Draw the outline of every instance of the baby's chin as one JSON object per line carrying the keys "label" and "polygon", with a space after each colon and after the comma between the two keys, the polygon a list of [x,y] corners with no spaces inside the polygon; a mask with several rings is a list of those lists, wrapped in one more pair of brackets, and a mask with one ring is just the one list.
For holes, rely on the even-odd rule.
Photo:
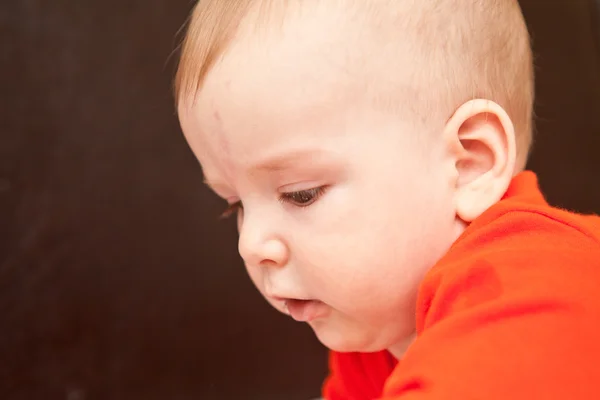
{"label": "baby's chin", "polygon": [[376,352],[390,348],[394,344],[395,340],[389,340],[386,334],[382,334],[379,330],[366,328],[352,324],[348,324],[335,318],[335,316],[331,316],[331,318],[313,321],[309,323],[316,335],[318,339],[323,345],[331,350],[344,353],[349,352],[356,352],[367,353]]}

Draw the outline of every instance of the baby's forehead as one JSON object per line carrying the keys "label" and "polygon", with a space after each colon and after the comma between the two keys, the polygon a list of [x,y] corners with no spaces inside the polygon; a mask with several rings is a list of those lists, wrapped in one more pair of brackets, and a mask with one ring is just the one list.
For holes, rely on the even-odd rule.
{"label": "baby's forehead", "polygon": [[[354,74],[353,80],[359,79],[355,76],[375,64],[390,65],[407,41],[407,37],[398,38],[398,26],[390,29],[390,17],[383,14],[390,11],[381,5],[394,8],[397,14],[408,1],[367,0],[338,2],[334,1],[289,1],[245,0],[236,3],[247,3],[246,7],[242,9],[228,21],[226,13],[217,18],[218,10],[212,10],[215,15],[213,20],[193,16],[182,54],[177,80],[178,91],[188,92],[202,85],[207,74],[217,65],[234,55],[238,70],[236,74],[244,74],[244,60],[261,54],[268,62],[262,67],[271,69],[276,63],[275,57],[281,58],[280,64],[298,62],[313,63],[315,67],[311,73],[325,73],[326,62],[341,80],[347,75]],[[210,23],[215,24],[214,29],[209,29]],[[203,27],[195,27],[203,23]]]}
{"label": "baby's forehead", "polygon": [[410,56],[401,50],[402,44],[396,43],[392,52],[385,43],[390,41],[381,40],[379,29],[365,22],[356,20],[356,14],[334,2],[310,2],[317,6],[305,7],[298,6],[275,10],[270,15],[258,8],[251,10],[243,20],[227,48],[204,77],[200,93],[219,97],[211,102],[212,106],[220,110],[238,104],[252,104],[261,99],[275,99],[273,105],[278,113],[293,114],[294,109],[320,108],[355,100],[371,92],[381,95],[392,86],[396,89],[406,86],[403,90],[395,90],[394,97],[409,92],[410,74],[414,66]]}

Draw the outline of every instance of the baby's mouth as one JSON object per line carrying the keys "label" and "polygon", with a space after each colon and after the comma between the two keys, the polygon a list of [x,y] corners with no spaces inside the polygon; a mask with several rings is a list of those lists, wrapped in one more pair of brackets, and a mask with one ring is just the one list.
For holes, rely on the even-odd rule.
{"label": "baby's mouth", "polygon": [[291,317],[295,320],[301,322],[309,322],[325,316],[327,309],[326,305],[323,302],[316,300],[285,299],[284,302],[285,307]]}

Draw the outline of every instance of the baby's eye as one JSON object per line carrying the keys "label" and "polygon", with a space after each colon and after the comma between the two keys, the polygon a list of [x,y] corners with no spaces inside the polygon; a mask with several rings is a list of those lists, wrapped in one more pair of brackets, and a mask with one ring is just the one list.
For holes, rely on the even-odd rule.
{"label": "baby's eye", "polygon": [[243,206],[241,202],[242,201],[238,201],[229,205],[228,206],[224,212],[220,215],[220,218],[223,219],[228,218],[242,210],[243,210]]}
{"label": "baby's eye", "polygon": [[280,201],[290,203],[299,207],[306,207],[310,205],[316,201],[325,191],[325,187],[315,188],[306,190],[284,193],[280,194]]}

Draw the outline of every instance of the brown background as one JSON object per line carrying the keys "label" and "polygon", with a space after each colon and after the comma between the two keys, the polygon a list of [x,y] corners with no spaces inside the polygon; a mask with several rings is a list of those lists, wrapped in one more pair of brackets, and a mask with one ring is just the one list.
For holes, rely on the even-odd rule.
{"label": "brown background", "polygon": [[[191,7],[190,0],[1,0],[0,7],[0,399],[116,399],[306,399],[317,394],[326,368],[325,353],[306,326],[298,325],[272,311],[253,289],[236,254],[234,225],[215,221],[222,204],[202,186],[200,171],[179,130],[169,91],[175,62],[170,56],[177,42],[175,35]],[[600,212],[600,114],[600,37],[593,0],[529,0],[522,3],[533,34],[538,68],[538,141],[531,162],[551,202],[574,210]]]}

